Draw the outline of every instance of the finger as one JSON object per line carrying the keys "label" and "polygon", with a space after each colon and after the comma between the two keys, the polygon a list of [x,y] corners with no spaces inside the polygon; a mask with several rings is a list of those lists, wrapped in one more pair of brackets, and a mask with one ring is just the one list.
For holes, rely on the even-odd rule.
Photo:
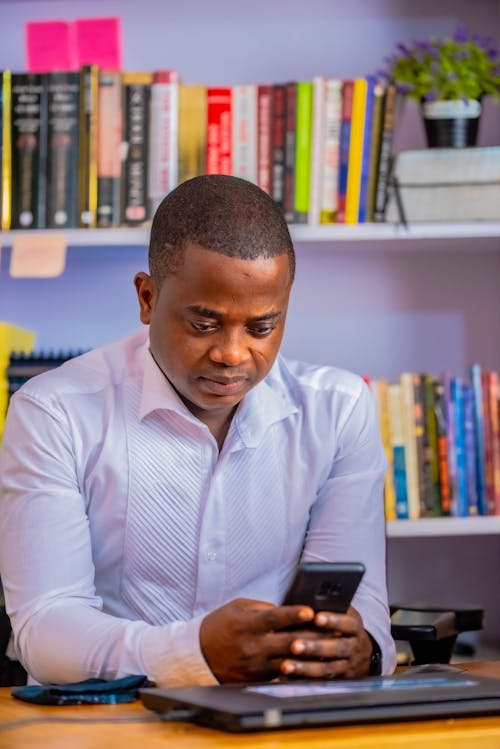
{"label": "finger", "polygon": [[316,639],[306,638],[299,638],[294,640],[290,645],[290,651],[293,655],[298,656],[302,659],[317,660],[323,659],[327,660],[338,659],[350,659],[355,651],[357,641],[356,638],[346,637],[321,637]]}
{"label": "finger", "polygon": [[281,672],[287,676],[301,677],[311,679],[334,679],[344,675],[347,671],[349,667],[349,660],[313,661],[307,661],[288,659],[281,661]]}
{"label": "finger", "polygon": [[328,630],[334,633],[345,636],[357,636],[363,628],[362,623],[359,619],[349,613],[345,614],[341,614],[330,612],[322,612],[317,613],[314,619],[314,624],[318,627],[324,630]]}
{"label": "finger", "polygon": [[314,620],[314,613],[313,609],[307,606],[299,605],[291,606],[277,606],[260,612],[256,621],[261,631],[276,631],[284,629],[291,626],[305,624]]}

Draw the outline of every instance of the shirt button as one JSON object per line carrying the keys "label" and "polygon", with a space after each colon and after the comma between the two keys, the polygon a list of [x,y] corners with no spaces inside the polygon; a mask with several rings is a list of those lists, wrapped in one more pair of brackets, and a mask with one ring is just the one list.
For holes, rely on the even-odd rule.
{"label": "shirt button", "polygon": [[208,561],[212,561],[216,560],[217,556],[217,552],[213,551],[208,551],[207,554],[207,559]]}

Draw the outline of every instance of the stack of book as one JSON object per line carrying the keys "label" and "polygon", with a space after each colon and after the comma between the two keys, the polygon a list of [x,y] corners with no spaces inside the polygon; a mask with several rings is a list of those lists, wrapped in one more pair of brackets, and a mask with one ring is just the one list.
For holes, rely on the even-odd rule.
{"label": "stack of book", "polygon": [[368,381],[374,396],[379,416],[381,435],[388,463],[385,487],[386,516],[388,520],[451,515],[461,517],[480,515],[500,515],[500,401],[499,376],[496,371],[482,371],[479,364],[471,366],[470,381],[446,375],[438,379],[429,374],[403,373],[395,384],[383,379]]}
{"label": "stack of book", "polygon": [[78,71],[41,73],[1,73],[1,216],[3,229],[136,226],[148,223],[162,198],[181,181],[205,173],[227,173],[253,181],[271,195],[290,223],[328,224],[337,222],[351,224],[384,220],[392,145],[395,91],[371,76],[349,80],[332,79],[319,76],[310,81],[216,87],[181,83],[176,71],[128,72],[104,70],[90,64]]}

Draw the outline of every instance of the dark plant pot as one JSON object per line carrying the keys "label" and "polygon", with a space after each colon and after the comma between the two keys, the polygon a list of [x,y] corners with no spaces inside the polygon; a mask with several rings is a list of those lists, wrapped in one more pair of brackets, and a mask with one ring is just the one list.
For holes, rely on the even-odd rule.
{"label": "dark plant pot", "polygon": [[475,118],[443,119],[430,119],[424,118],[424,123],[428,147],[435,148],[444,148],[453,147],[460,148],[477,145],[479,117]]}
{"label": "dark plant pot", "polygon": [[436,148],[460,148],[473,146],[477,144],[479,120],[481,111],[481,103],[476,101],[453,100],[455,101],[445,101],[425,102],[422,107],[422,111],[428,146]]}

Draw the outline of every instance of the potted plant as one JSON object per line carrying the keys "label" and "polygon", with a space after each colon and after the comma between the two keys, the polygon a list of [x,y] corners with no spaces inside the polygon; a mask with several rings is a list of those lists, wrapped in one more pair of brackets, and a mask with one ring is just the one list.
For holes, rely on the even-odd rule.
{"label": "potted plant", "polygon": [[388,67],[382,73],[388,81],[395,84],[399,93],[417,100],[421,105],[429,145],[443,147],[476,145],[482,96],[500,97],[500,58],[498,46],[489,38],[469,34],[463,25],[459,25],[452,38],[416,41],[408,45],[401,43],[397,44],[397,52],[386,59]]}

